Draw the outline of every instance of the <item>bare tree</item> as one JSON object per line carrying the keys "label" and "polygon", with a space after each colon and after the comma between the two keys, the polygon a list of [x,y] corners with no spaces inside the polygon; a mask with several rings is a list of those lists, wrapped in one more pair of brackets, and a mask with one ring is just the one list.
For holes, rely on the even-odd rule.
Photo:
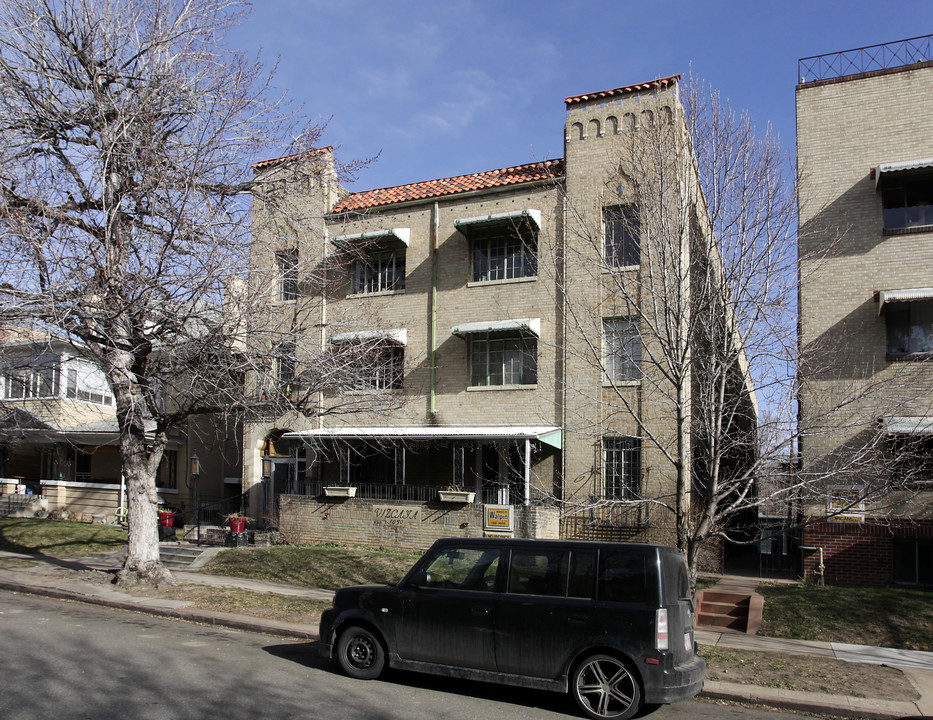
{"label": "bare tree", "polygon": [[[284,202],[278,167],[253,168],[256,158],[289,156],[289,182],[330,183],[340,192],[331,151],[312,149],[323,128],[303,122],[271,88],[271,75],[260,64],[224,47],[224,33],[242,18],[243,5],[224,0],[4,0],[0,32],[0,205],[4,320],[29,319],[57,329],[104,370],[114,394],[129,512],[129,551],[119,582],[172,581],[158,557],[155,475],[170,433],[187,417],[221,412],[264,417],[322,412],[322,391],[366,385],[364,362],[372,348],[351,347],[338,352],[309,340],[302,324],[317,315],[307,305],[319,302],[319,294],[302,288],[327,281],[339,268],[323,266],[321,258],[290,259],[250,238],[251,201],[261,202],[268,217],[305,225],[316,220]],[[269,323],[267,312],[275,293],[289,293],[288,313]],[[350,405],[336,405],[332,411],[351,412],[368,403],[367,393],[354,393]]]}

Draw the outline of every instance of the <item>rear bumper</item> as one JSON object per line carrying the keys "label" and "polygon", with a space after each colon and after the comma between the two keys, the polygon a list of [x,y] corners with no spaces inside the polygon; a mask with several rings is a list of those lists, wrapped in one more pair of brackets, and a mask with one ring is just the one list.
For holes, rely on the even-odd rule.
{"label": "rear bumper", "polygon": [[643,676],[646,703],[671,703],[686,700],[695,696],[702,690],[706,672],[706,661],[701,657],[695,654],[688,662],[669,669],[665,669],[657,666],[644,666]]}

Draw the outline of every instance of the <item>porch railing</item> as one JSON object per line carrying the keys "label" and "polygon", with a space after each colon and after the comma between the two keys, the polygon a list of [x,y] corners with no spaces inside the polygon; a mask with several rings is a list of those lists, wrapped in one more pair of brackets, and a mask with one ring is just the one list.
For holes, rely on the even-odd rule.
{"label": "porch railing", "polygon": [[[366,483],[353,485],[356,489],[356,498],[396,501],[406,501],[424,503],[438,500],[438,492],[450,489],[445,485],[409,485],[381,483]],[[515,485],[503,486],[490,485],[482,489],[481,497],[477,497],[475,501],[487,504],[508,504],[517,505],[524,504],[524,489]],[[316,497],[325,496],[324,488],[332,485],[332,483],[302,481],[298,486],[299,494]],[[548,495],[532,488],[531,499],[532,504],[541,504],[547,500]],[[465,487],[466,491],[473,491],[473,487]]]}

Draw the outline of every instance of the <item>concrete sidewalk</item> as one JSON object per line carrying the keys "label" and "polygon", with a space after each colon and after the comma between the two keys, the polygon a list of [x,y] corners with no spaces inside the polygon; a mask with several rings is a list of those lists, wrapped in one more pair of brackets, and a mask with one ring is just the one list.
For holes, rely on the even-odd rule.
{"label": "concrete sidewalk", "polygon": [[[830,643],[768,638],[736,632],[698,629],[695,638],[701,645],[725,647],[756,652],[775,652],[810,655],[851,662],[887,665],[899,668],[914,686],[920,698],[915,701],[883,701],[840,695],[783,690],[726,682],[707,681],[701,696],[706,697],[830,715],[887,720],[933,717],[933,653]],[[38,563],[32,567],[0,569],[0,589],[9,591],[83,602],[177,619],[302,640],[317,640],[317,626],[282,622],[246,616],[195,609],[187,602],[138,597],[124,592],[115,585],[91,581],[88,572],[116,570],[121,565],[122,553],[114,553],[83,558],[60,559],[0,552],[0,557],[20,558]],[[217,551],[208,548],[190,570],[173,572],[177,582],[243,588],[258,592],[275,593],[327,601],[334,595],[329,591],[194,572]]]}

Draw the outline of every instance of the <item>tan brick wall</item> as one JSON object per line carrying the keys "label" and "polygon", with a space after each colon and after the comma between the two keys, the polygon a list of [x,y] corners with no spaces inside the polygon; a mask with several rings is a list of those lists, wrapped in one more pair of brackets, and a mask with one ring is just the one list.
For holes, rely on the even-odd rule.
{"label": "tan brick wall", "polygon": [[[870,171],[882,163],[933,157],[933,67],[797,88],[797,145],[800,174],[800,340],[808,377],[801,396],[801,412],[804,429],[847,398],[860,398],[828,421],[833,431],[804,438],[803,461],[811,468],[849,442],[858,445],[883,415],[928,415],[931,411],[933,369],[928,363],[890,362],[886,359],[885,319],[873,297],[874,291],[933,286],[933,232],[886,236],[882,232],[882,201]],[[843,449],[836,459],[844,467],[846,454]]]}
{"label": "tan brick wall", "polygon": [[[437,539],[449,537],[483,537],[483,506],[478,504],[459,505],[439,502],[426,504],[398,501],[355,499],[340,500],[289,495],[280,496],[280,528],[289,542],[305,544],[332,542],[369,547],[401,549],[423,551]],[[525,538],[558,538],[558,512],[552,508],[514,507],[514,536]]]}

